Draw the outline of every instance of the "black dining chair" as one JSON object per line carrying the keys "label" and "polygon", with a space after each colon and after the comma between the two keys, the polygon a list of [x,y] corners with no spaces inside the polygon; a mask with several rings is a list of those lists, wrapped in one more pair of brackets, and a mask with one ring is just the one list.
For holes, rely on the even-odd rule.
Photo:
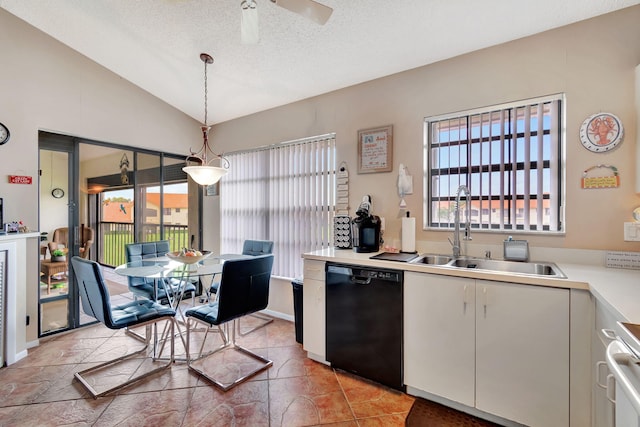
{"label": "black dining chair", "polygon": [[[83,310],[86,314],[95,318],[108,328],[116,330],[131,327],[145,326],[145,344],[141,349],[125,355],[99,364],[75,373],[75,378],[87,389],[94,399],[129,386],[149,376],[170,368],[175,358],[174,343],[173,339],[175,327],[175,310],[147,299],[136,300],[119,305],[111,305],[109,292],[102,275],[99,264],[94,261],[84,259],[75,255],[71,260]],[[145,355],[149,350],[152,335],[154,339],[152,361],[157,361],[168,340],[170,347],[170,356],[167,362],[151,370],[135,376],[137,368],[127,380],[116,385],[112,385],[105,390],[98,392],[93,385],[96,381],[89,381],[90,374],[105,370],[109,367],[114,367],[123,362]],[[158,322],[164,322],[160,351],[156,346],[157,342]]]}
{"label": "black dining chair", "polygon": [[[135,297],[142,297],[151,300],[167,304],[170,298],[177,294],[178,291],[179,279],[168,279],[165,283],[167,290],[164,286],[157,286],[156,280],[161,280],[141,277],[128,277],[128,287]],[[170,247],[168,239],[159,241],[125,244],[125,255],[126,261],[129,266],[142,266],[145,259],[163,257],[170,251]],[[196,286],[192,281],[188,281],[185,286],[183,295],[190,295],[192,299],[192,306],[195,305]]]}
{"label": "black dining chair", "polygon": [[[274,257],[270,254],[243,259],[235,259],[226,261],[223,265],[217,298],[207,304],[189,309],[185,312],[187,319],[187,360],[189,369],[202,376],[225,391],[245,381],[254,375],[272,366],[272,361],[237,344],[236,339],[236,321],[245,316],[266,308],[269,298],[269,286]],[[239,352],[259,361],[259,365],[245,373],[241,373],[230,380],[213,378],[215,374],[207,373],[199,362],[216,353],[230,350],[234,350]],[[206,325],[205,331],[196,357],[191,350],[192,335],[196,330],[198,323]],[[210,351],[205,351],[205,347],[209,333],[214,330],[214,326],[224,342],[220,346]],[[223,362],[215,365],[227,372],[231,371],[229,364],[233,363],[231,358],[225,358]],[[233,367],[239,370],[245,365],[241,363]]]}
{"label": "black dining chair", "polygon": [[273,251],[273,241],[265,240],[245,240],[243,243],[243,247],[242,254],[245,255],[259,256],[260,255],[271,254]]}
{"label": "black dining chair", "polygon": [[[257,256],[269,254],[272,254],[274,245],[273,241],[267,240],[248,240],[243,241],[242,255],[253,256]],[[239,320],[237,324],[238,332],[242,337],[273,322],[272,318],[263,315],[259,313],[255,313],[250,316],[263,321],[261,323],[243,332],[241,327],[241,323]],[[214,282],[211,286],[209,292],[211,294],[216,294],[220,282]]]}

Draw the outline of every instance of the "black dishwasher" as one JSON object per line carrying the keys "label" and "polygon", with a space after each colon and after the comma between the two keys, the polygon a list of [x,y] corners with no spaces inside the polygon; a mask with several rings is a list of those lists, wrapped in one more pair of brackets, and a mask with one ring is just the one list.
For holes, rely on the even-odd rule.
{"label": "black dishwasher", "polygon": [[403,271],[326,263],[326,357],[333,367],[348,371],[396,389],[404,391],[403,378]]}

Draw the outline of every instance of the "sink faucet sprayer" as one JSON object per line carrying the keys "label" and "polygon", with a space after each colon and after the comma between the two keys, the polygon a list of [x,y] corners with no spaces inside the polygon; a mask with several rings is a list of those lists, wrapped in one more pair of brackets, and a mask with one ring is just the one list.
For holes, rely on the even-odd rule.
{"label": "sink faucet sprayer", "polygon": [[470,217],[470,191],[468,187],[464,185],[462,185],[457,188],[455,203],[454,228],[453,243],[450,238],[448,239],[453,248],[453,257],[456,258],[460,256],[460,204],[461,194],[464,193],[466,202],[466,218],[464,230],[464,240],[472,240],[471,236]]}

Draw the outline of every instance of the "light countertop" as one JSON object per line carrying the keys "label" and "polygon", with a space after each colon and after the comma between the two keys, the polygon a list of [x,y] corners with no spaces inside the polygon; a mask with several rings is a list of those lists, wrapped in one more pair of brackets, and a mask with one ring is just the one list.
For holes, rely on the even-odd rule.
{"label": "light countertop", "polygon": [[488,280],[572,289],[588,290],[620,319],[633,323],[640,323],[640,270],[609,268],[602,266],[562,263],[555,263],[568,278],[560,278],[537,276],[513,273],[496,272],[483,270],[473,270],[440,266],[370,259],[375,253],[357,253],[352,250],[329,248],[303,254],[304,259],[361,265],[380,268],[401,269],[405,271],[411,271]]}

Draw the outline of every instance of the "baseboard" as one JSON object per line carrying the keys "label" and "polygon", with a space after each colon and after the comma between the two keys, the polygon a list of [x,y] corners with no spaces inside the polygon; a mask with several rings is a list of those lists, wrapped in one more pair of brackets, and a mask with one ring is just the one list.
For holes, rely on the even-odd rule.
{"label": "baseboard", "polygon": [[15,354],[8,354],[6,360],[5,359],[7,366],[15,363],[26,357],[27,357],[28,353],[27,349],[22,351],[18,352]]}
{"label": "baseboard", "polygon": [[292,322],[296,321],[293,315],[291,315],[275,311],[265,309],[260,312],[263,313],[272,317]]}

